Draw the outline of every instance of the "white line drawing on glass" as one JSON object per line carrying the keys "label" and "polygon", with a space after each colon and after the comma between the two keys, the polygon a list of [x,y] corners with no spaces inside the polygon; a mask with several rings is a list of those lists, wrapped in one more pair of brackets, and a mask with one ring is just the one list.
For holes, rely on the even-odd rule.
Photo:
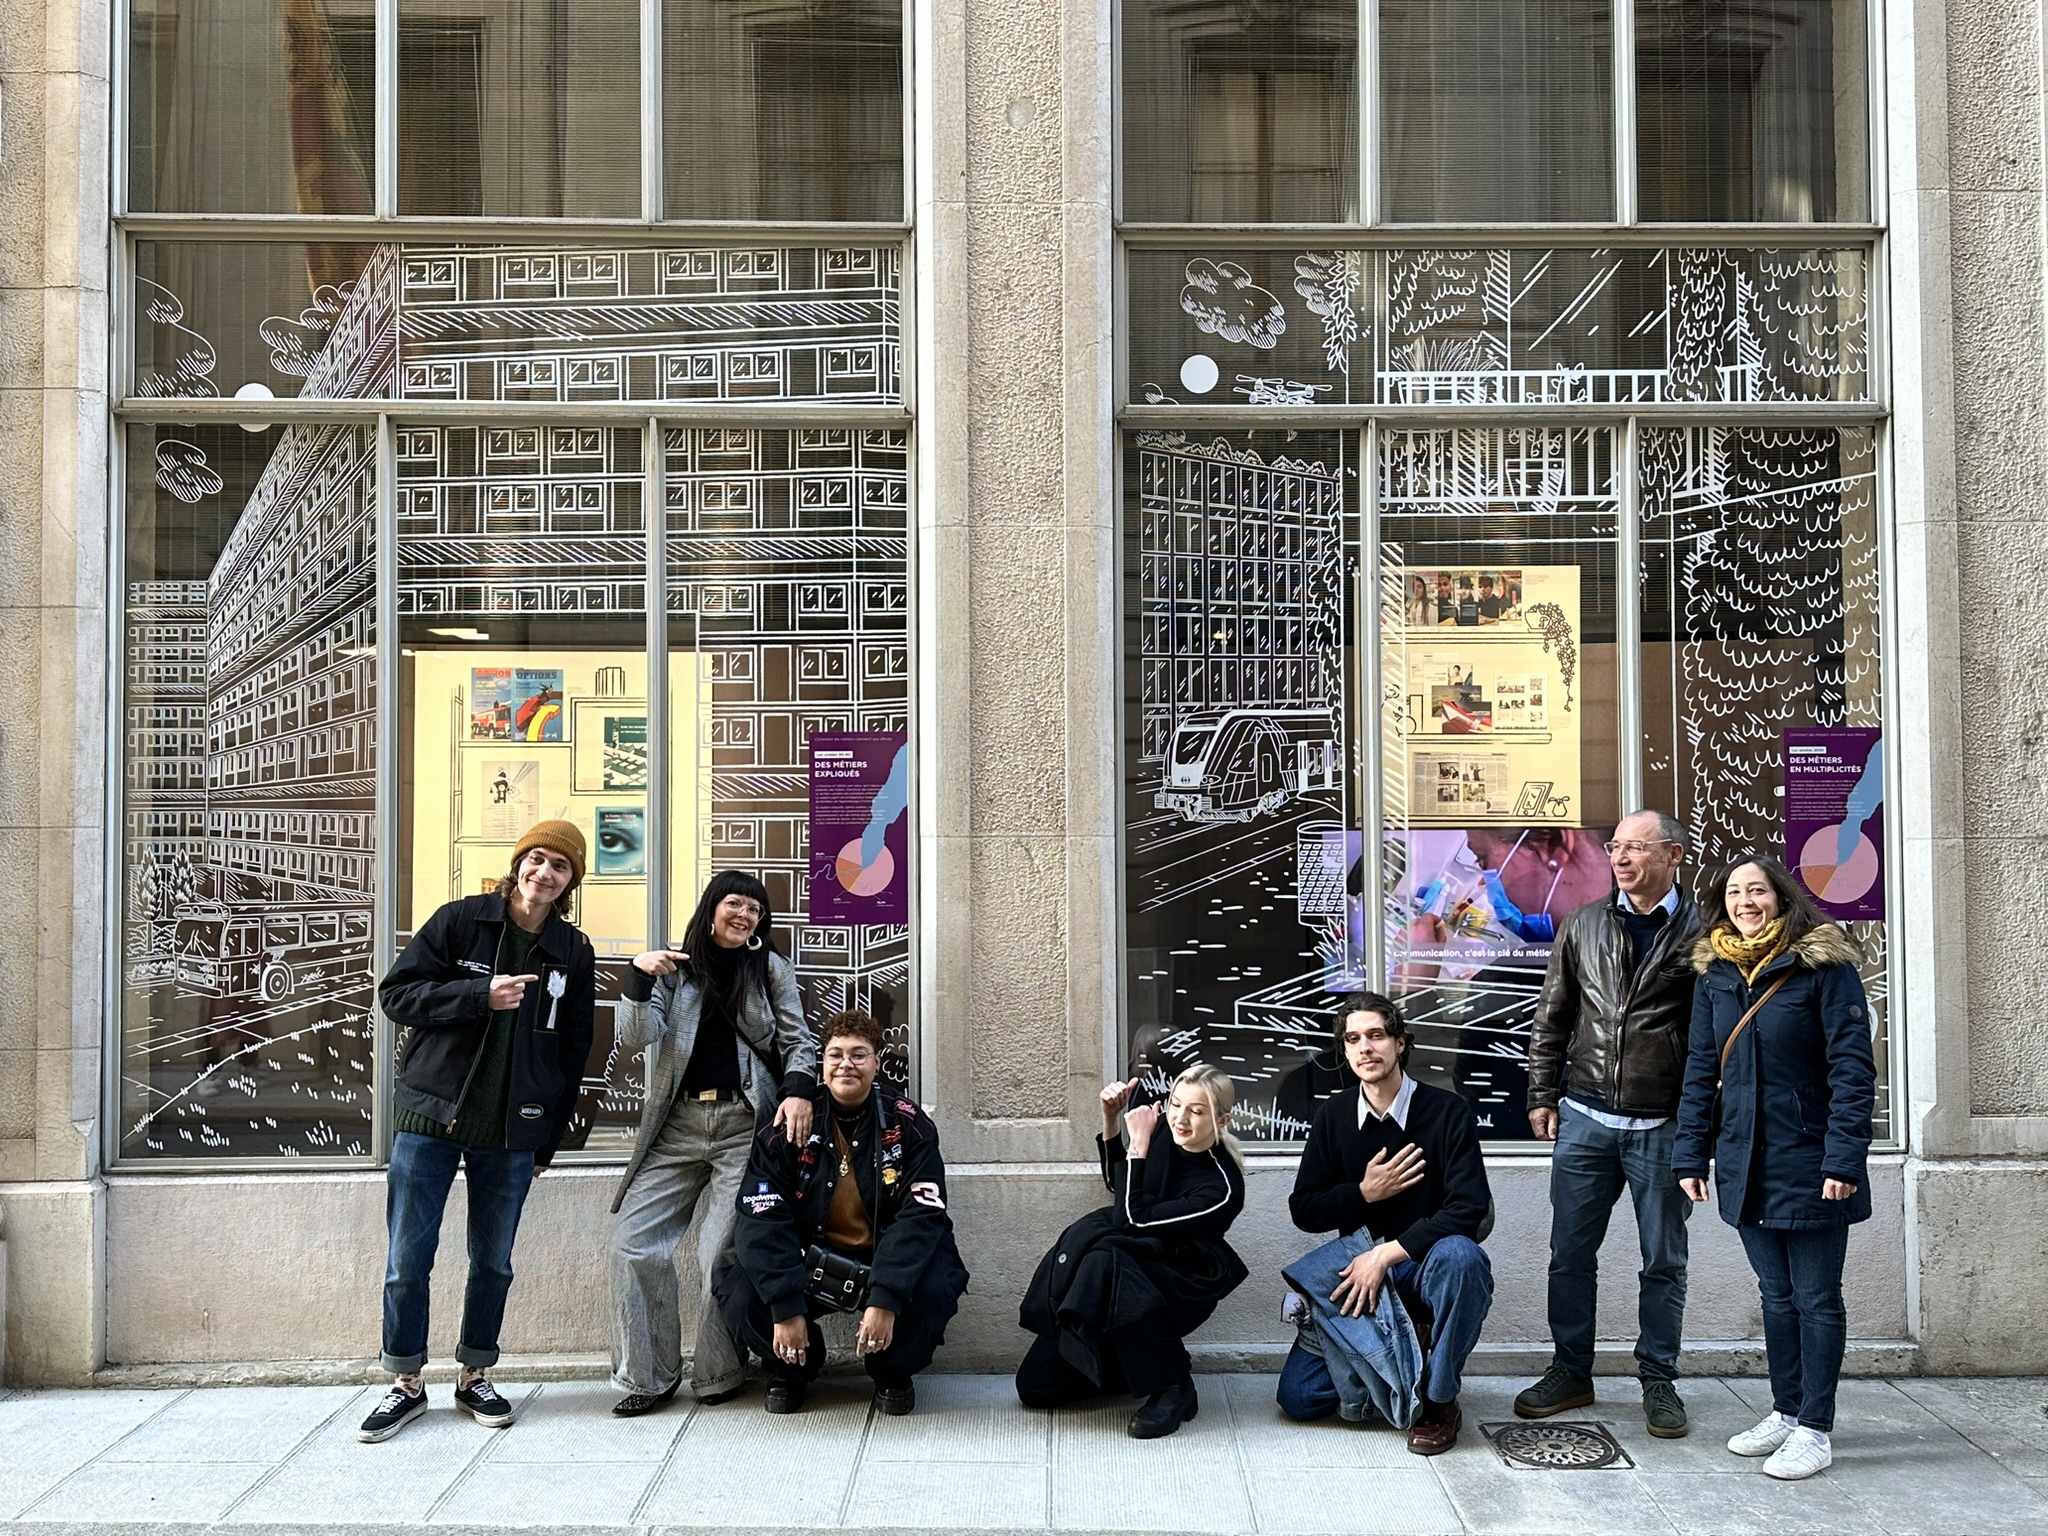
{"label": "white line drawing on glass", "polygon": [[[1866,398],[1869,393],[1867,259],[1862,252],[1812,249],[1677,249],[1650,251],[1499,249],[1301,252],[1292,258],[1294,289],[1321,320],[1323,364],[1348,382],[1353,350],[1370,347],[1370,398],[1397,404],[1616,404]],[[1253,284],[1246,265],[1223,256],[1189,258],[1177,300],[1197,331],[1271,349],[1285,328],[1278,301]],[[1352,292],[1367,289],[1373,297],[1371,319],[1358,315]],[[1163,322],[1156,330],[1181,349],[1188,335]],[[1136,291],[1161,295],[1165,294],[1148,279]]]}
{"label": "white line drawing on glass", "polygon": [[1331,372],[1349,375],[1351,351],[1358,343],[1360,332],[1356,301],[1360,280],[1356,253],[1340,252],[1307,252],[1295,258],[1295,287],[1310,311],[1322,319],[1325,363]]}
{"label": "white line drawing on glass", "polygon": [[1536,603],[1531,606],[1525,616],[1526,626],[1541,633],[1544,652],[1549,653],[1554,650],[1558,658],[1560,673],[1566,692],[1563,708],[1568,711],[1574,707],[1572,690],[1577,666],[1577,645],[1571,624],[1561,608],[1553,603]]}
{"label": "white line drawing on glass", "polygon": [[193,442],[166,438],[159,441],[156,448],[156,480],[158,485],[181,502],[192,505],[224,488],[222,478],[209,464],[203,447]]}
{"label": "white line drawing on glass", "polygon": [[216,398],[220,392],[212,376],[218,362],[215,348],[203,335],[185,325],[186,313],[183,302],[171,290],[148,279],[136,277],[136,303],[143,319],[152,327],[149,356],[163,360],[138,370],[133,392],[145,398]]}
{"label": "white line drawing on glass", "polygon": [[[1132,922],[1131,1058],[1134,1070],[1155,1075],[1196,1056],[1222,1063],[1240,1083],[1241,1130],[1259,1139],[1297,1139],[1307,1126],[1273,1107],[1274,1083],[1327,1041],[1326,975],[1343,954],[1343,913],[1330,902],[1322,836],[1345,825],[1343,622],[1347,471],[1344,465],[1150,432],[1137,438],[1138,500],[1135,515],[1137,753],[1127,766]],[[1315,872],[1315,888],[1302,894],[1303,870]]]}
{"label": "white line drawing on glass", "polygon": [[1185,271],[1186,282],[1180,293],[1180,308],[1194,320],[1197,331],[1261,349],[1272,349],[1286,329],[1285,309],[1277,297],[1255,283],[1247,269],[1233,262],[1214,262],[1202,257],[1188,261]]}
{"label": "white line drawing on glass", "polygon": [[259,324],[259,334],[271,349],[271,366],[281,373],[302,378],[312,373],[317,358],[354,287],[353,282],[340,285],[322,284],[314,292],[311,303],[295,317],[268,316]]}
{"label": "white line drawing on glass", "polygon": [[[371,559],[375,457],[369,428],[288,426],[206,581],[130,583],[128,877],[124,1147],[135,1155],[367,1153],[374,708]],[[803,923],[803,733],[809,729],[907,729],[907,434],[900,429],[672,433],[667,441],[672,613],[693,616],[711,714],[703,775],[712,799],[702,837],[721,863],[749,863],[790,888],[779,902],[812,1004],[867,1006],[906,1044],[907,929],[811,929]],[[649,397],[896,399],[894,249],[422,251],[378,246],[308,358],[318,300],[294,322],[260,321],[265,340],[304,367],[310,397],[619,399],[644,384]],[[646,605],[640,432],[575,425],[398,429],[398,617],[631,615]],[[630,1122],[637,1114],[637,1075],[615,1050],[585,1084],[584,1118]],[[183,306],[163,292],[145,306],[176,337],[157,352],[187,360],[186,393],[210,392],[211,347],[182,326]],[[184,489],[203,483],[189,457],[172,453]]]}
{"label": "white line drawing on glass", "polygon": [[[1642,517],[1648,589],[1646,622],[1662,632],[1661,719],[1650,720],[1647,768],[1653,791],[1667,795],[1694,842],[1688,855],[1710,870],[1751,851],[1780,849],[1784,809],[1773,790],[1783,782],[1783,731],[1798,726],[1883,726],[1878,627],[1880,608],[1875,469],[1870,433],[1860,429],[1658,428],[1641,435]],[[1857,921],[1846,925],[1864,952],[1863,974],[1874,1022],[1888,1017],[1887,924]],[[1880,1071],[1888,1071],[1884,1032],[1878,1029]],[[1889,1092],[1881,1084],[1877,1112],[1888,1114]]]}
{"label": "white line drawing on glass", "polygon": [[1334,385],[1302,383],[1283,379],[1238,374],[1233,392],[1246,397],[1249,404],[1286,405],[1314,404],[1318,395],[1330,392]]}

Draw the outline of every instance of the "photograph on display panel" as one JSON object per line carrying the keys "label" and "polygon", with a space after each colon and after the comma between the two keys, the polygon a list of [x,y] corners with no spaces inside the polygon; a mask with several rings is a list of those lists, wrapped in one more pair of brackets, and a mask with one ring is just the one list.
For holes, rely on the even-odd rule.
{"label": "photograph on display panel", "polygon": [[1398,430],[1381,428],[1379,587],[1383,885],[1377,905],[1386,972],[1368,981],[1368,904],[1359,878],[1350,880],[1346,973],[1399,1001],[1414,1027],[1411,1072],[1470,1099],[1487,1140],[1526,1140],[1527,1045],[1534,1004],[1558,925],[1571,910],[1613,890],[1603,842],[1619,816],[1613,445],[1605,429],[1487,428]]}

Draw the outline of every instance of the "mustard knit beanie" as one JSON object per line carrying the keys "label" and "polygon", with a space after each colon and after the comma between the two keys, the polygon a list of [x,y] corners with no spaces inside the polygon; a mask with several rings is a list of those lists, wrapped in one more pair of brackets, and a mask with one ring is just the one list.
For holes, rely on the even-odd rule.
{"label": "mustard knit beanie", "polygon": [[531,849],[541,848],[560,855],[571,863],[572,879],[568,889],[574,889],[585,876],[587,847],[583,832],[571,821],[555,819],[541,821],[528,830],[519,841],[514,851],[512,862],[514,869]]}

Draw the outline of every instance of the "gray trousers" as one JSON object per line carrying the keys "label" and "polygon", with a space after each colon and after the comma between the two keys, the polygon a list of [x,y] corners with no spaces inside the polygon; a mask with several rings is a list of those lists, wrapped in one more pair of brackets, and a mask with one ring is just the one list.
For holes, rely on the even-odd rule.
{"label": "gray trousers", "polygon": [[660,1394],[678,1383],[681,1372],[681,1317],[676,1257],[694,1218],[699,1290],[691,1387],[699,1397],[733,1389],[744,1381],[744,1363],[722,1320],[710,1287],[716,1263],[729,1251],[735,1222],[737,1192],[748,1162],[755,1128],[754,1112],[744,1101],[704,1102],[679,1098],[627,1191],[612,1227],[609,1259],[613,1386],[628,1393]]}

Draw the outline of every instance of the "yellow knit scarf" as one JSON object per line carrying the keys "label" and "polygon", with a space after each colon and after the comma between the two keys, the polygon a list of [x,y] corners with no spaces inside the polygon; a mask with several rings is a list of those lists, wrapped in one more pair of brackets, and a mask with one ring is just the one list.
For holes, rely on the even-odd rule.
{"label": "yellow knit scarf", "polygon": [[1744,976],[1746,982],[1753,983],[1763,968],[1785,950],[1786,921],[1782,916],[1773,919],[1753,937],[1744,938],[1731,926],[1718,927],[1710,934],[1710,942],[1716,954],[1736,967]]}

